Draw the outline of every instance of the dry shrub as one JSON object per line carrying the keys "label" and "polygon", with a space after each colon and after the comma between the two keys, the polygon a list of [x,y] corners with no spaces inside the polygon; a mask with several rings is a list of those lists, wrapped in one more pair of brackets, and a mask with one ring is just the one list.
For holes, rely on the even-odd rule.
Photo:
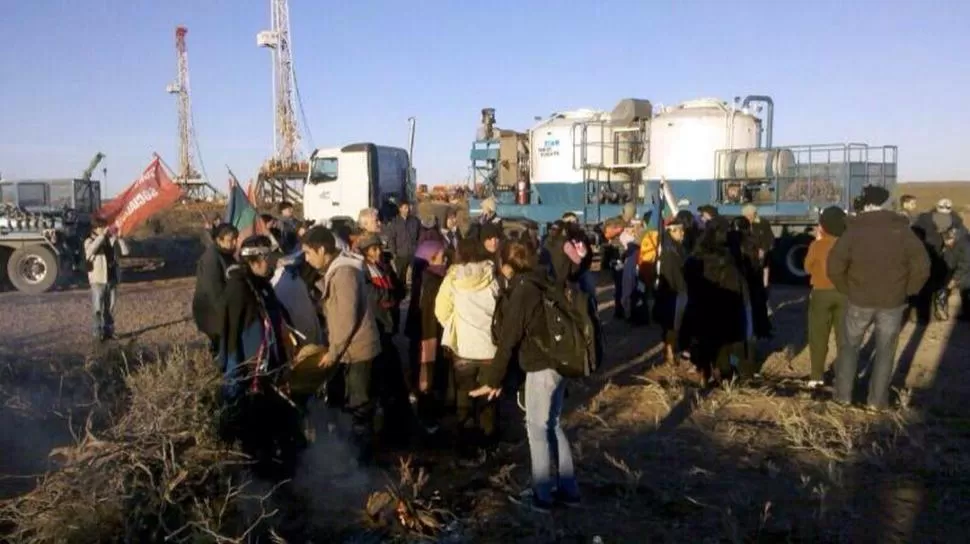
{"label": "dry shrub", "polygon": [[23,542],[138,542],[239,541],[249,536],[259,523],[273,514],[260,508],[266,497],[245,496],[240,467],[247,461],[240,453],[224,449],[217,437],[219,373],[206,353],[177,350],[124,376],[128,406],[102,432],[94,432],[89,424],[76,445],[56,449],[50,454],[60,460],[60,468],[44,477],[32,492],[5,503],[0,511],[3,525],[12,527],[9,540]]}
{"label": "dry shrub", "polygon": [[420,467],[416,472],[411,466],[411,458],[399,460],[399,482],[389,482],[385,489],[374,493],[368,498],[366,506],[367,519],[374,528],[386,532],[395,537],[410,540],[434,540],[434,536],[444,529],[446,520],[453,518],[452,514],[436,505],[436,498],[424,498],[423,493],[429,477],[424,469]]}

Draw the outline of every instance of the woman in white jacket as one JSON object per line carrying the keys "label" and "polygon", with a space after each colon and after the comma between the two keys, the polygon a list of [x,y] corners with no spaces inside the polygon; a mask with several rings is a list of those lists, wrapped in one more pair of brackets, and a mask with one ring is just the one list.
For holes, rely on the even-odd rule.
{"label": "woman in white jacket", "polygon": [[474,454],[479,446],[489,446],[497,436],[497,404],[494,399],[469,397],[469,393],[481,387],[479,374],[491,363],[496,351],[492,336],[492,322],[500,287],[494,273],[494,264],[475,237],[459,241],[455,265],[448,270],[435,301],[435,316],[443,327],[442,346],[453,356],[457,414],[460,428],[459,447],[464,454]]}

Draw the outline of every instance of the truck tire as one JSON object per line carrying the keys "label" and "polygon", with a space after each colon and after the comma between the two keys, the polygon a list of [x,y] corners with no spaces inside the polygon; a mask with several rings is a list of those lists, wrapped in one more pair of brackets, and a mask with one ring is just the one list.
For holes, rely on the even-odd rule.
{"label": "truck tire", "polygon": [[779,240],[775,250],[776,255],[772,262],[777,280],[781,283],[797,285],[803,285],[808,283],[809,277],[804,268],[804,262],[808,248],[814,238],[804,233],[792,236],[787,236]]}
{"label": "truck tire", "polygon": [[58,258],[52,250],[42,245],[32,245],[17,249],[11,254],[6,267],[9,280],[17,290],[26,294],[38,294],[46,292],[53,286],[57,279],[59,270]]}

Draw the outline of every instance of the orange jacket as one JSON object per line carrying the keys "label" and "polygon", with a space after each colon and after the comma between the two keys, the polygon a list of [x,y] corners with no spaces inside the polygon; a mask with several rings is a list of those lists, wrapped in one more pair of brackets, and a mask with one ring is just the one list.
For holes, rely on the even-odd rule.
{"label": "orange jacket", "polygon": [[814,289],[826,290],[835,288],[833,284],[830,280],[827,273],[827,264],[829,253],[839,238],[823,233],[822,237],[812,242],[809,246],[804,264],[805,271],[811,276],[811,284]]}

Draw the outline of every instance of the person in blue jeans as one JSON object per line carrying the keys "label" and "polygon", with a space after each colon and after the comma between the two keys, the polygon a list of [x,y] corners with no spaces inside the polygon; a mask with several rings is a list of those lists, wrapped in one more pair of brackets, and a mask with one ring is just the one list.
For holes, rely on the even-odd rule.
{"label": "person in blue jeans", "polygon": [[891,196],[883,187],[865,186],[859,199],[862,211],[849,222],[847,229],[830,250],[826,266],[827,275],[837,290],[848,299],[835,368],[835,402],[849,405],[856,382],[860,348],[869,325],[874,325],[875,355],[869,381],[867,405],[872,410],[883,410],[889,407],[889,389],[893,378],[896,349],[908,298],[920,293],[930,274],[930,262],[926,249],[910,228],[908,220],[895,212],[881,208]]}
{"label": "person in blue jeans", "polygon": [[525,373],[525,420],[532,465],[532,488],[512,499],[540,513],[548,513],[554,505],[574,506],[579,503],[580,497],[569,443],[560,423],[566,384],[565,379],[554,369],[556,362],[550,361],[540,347],[545,326],[542,303],[542,293],[549,285],[548,274],[538,267],[535,249],[526,243],[512,242],[502,248],[502,272],[509,281],[509,285],[498,302],[493,330],[497,349],[493,363],[484,368],[479,377],[481,387],[469,393],[473,397],[497,398],[501,393],[501,385],[510,362],[516,357]]}
{"label": "person in blue jeans", "polygon": [[84,243],[84,252],[92,298],[93,316],[93,334],[99,342],[114,337],[114,325],[113,310],[115,305],[117,287],[120,282],[120,272],[119,257],[128,254],[128,248],[124,240],[119,237],[114,226],[108,227],[104,221],[96,219],[92,222],[92,230]]}

